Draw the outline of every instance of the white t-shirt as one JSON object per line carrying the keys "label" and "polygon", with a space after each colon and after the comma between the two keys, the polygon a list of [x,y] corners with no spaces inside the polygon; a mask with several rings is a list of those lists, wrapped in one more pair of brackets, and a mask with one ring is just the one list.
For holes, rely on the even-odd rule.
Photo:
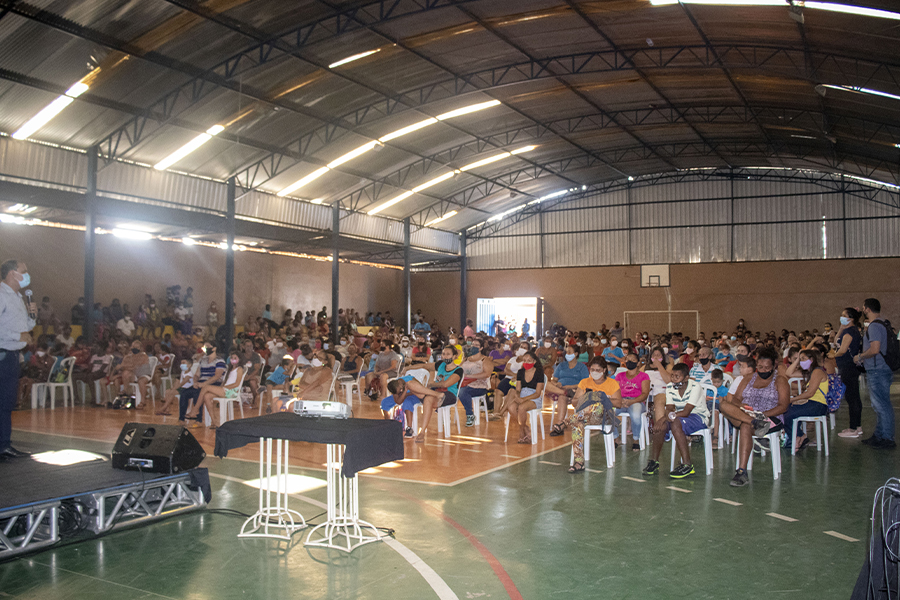
{"label": "white t-shirt", "polygon": [[135,329],[135,325],[133,321],[122,318],[117,323],[117,329],[121,332],[127,337],[131,337],[133,334]]}

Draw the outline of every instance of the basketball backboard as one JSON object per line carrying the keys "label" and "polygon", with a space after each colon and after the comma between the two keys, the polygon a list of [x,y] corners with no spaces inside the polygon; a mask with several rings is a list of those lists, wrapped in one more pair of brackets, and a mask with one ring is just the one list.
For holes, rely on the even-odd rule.
{"label": "basketball backboard", "polygon": [[670,287],[669,268],[668,264],[660,265],[641,265],[641,287]]}

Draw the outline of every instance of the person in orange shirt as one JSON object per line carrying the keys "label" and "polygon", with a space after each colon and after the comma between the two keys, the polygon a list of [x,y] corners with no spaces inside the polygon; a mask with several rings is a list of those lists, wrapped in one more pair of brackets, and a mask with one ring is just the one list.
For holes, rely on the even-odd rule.
{"label": "person in orange shirt", "polygon": [[[602,357],[595,357],[590,361],[588,368],[590,377],[582,380],[578,385],[573,402],[576,412],[565,420],[566,425],[571,428],[573,445],[574,461],[568,472],[575,474],[585,470],[584,443],[585,426],[600,424],[604,409],[622,408],[621,392],[617,381],[608,376],[608,366],[606,360]],[[601,401],[580,408],[587,392],[601,392]],[[614,435],[618,437],[616,430],[615,423],[613,423]]]}

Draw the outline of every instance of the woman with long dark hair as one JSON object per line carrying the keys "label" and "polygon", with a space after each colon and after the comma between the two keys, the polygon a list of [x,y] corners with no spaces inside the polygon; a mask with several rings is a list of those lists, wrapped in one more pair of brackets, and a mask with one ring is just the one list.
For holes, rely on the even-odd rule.
{"label": "woman with long dark hair", "polygon": [[[783,417],[784,427],[785,432],[790,436],[792,432],[793,421],[798,417],[811,416],[823,416],[827,414],[827,405],[828,381],[823,356],[817,349],[803,349],[798,354],[791,366],[787,370],[786,376],[790,378],[801,377],[805,383],[805,392],[791,398],[791,403]],[[796,449],[800,450],[808,446],[809,441],[806,435],[801,432],[795,441],[789,439],[789,443],[796,443]]]}
{"label": "woman with long dark hair", "polygon": [[862,407],[859,388],[859,381],[860,371],[853,361],[853,357],[861,353],[862,339],[860,331],[860,312],[852,306],[844,309],[840,318],[841,326],[838,331],[836,341],[838,348],[835,353],[835,358],[841,380],[845,386],[845,397],[849,410],[849,428],[839,432],[838,436],[845,438],[860,438],[863,434],[861,423]]}

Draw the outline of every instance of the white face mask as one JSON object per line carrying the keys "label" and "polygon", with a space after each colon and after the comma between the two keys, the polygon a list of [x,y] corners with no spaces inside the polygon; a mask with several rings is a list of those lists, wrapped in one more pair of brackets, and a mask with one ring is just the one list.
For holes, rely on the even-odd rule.
{"label": "white face mask", "polygon": [[180,367],[181,371],[187,371],[188,367],[188,365],[186,364],[181,364]]}
{"label": "white face mask", "polygon": [[607,339],[603,338],[600,341],[601,344],[605,344],[607,343]]}
{"label": "white face mask", "polygon": [[348,344],[347,340],[341,340],[340,343],[342,346],[346,346]]}
{"label": "white face mask", "polygon": [[43,351],[36,351],[36,355],[40,357],[46,356],[44,355],[47,354]]}
{"label": "white face mask", "polygon": [[545,342],[544,345],[545,348],[550,348],[552,346],[551,342]]}
{"label": "white face mask", "polygon": [[510,346],[507,344],[505,345],[502,346],[502,347],[504,351],[508,351],[510,350]]}
{"label": "white face mask", "polygon": [[450,345],[455,345],[457,344],[457,340],[453,338],[452,337],[449,341]]}
{"label": "white face mask", "polygon": [[525,349],[519,348],[516,352],[516,356],[519,357],[523,356],[527,351]]}
{"label": "white face mask", "polygon": [[570,362],[573,361],[576,357],[576,355],[574,354],[567,354],[565,355],[566,361]]}
{"label": "white face mask", "polygon": [[616,347],[618,345],[618,341],[614,340],[613,340],[610,345],[613,347]]}
{"label": "white face mask", "polygon": [[603,376],[603,372],[593,371],[591,371],[590,374],[593,380],[597,381],[601,380]]}
{"label": "white face mask", "polygon": [[311,365],[314,367],[319,367],[323,366],[323,364],[321,360],[317,358],[313,358],[312,362],[311,360]]}

